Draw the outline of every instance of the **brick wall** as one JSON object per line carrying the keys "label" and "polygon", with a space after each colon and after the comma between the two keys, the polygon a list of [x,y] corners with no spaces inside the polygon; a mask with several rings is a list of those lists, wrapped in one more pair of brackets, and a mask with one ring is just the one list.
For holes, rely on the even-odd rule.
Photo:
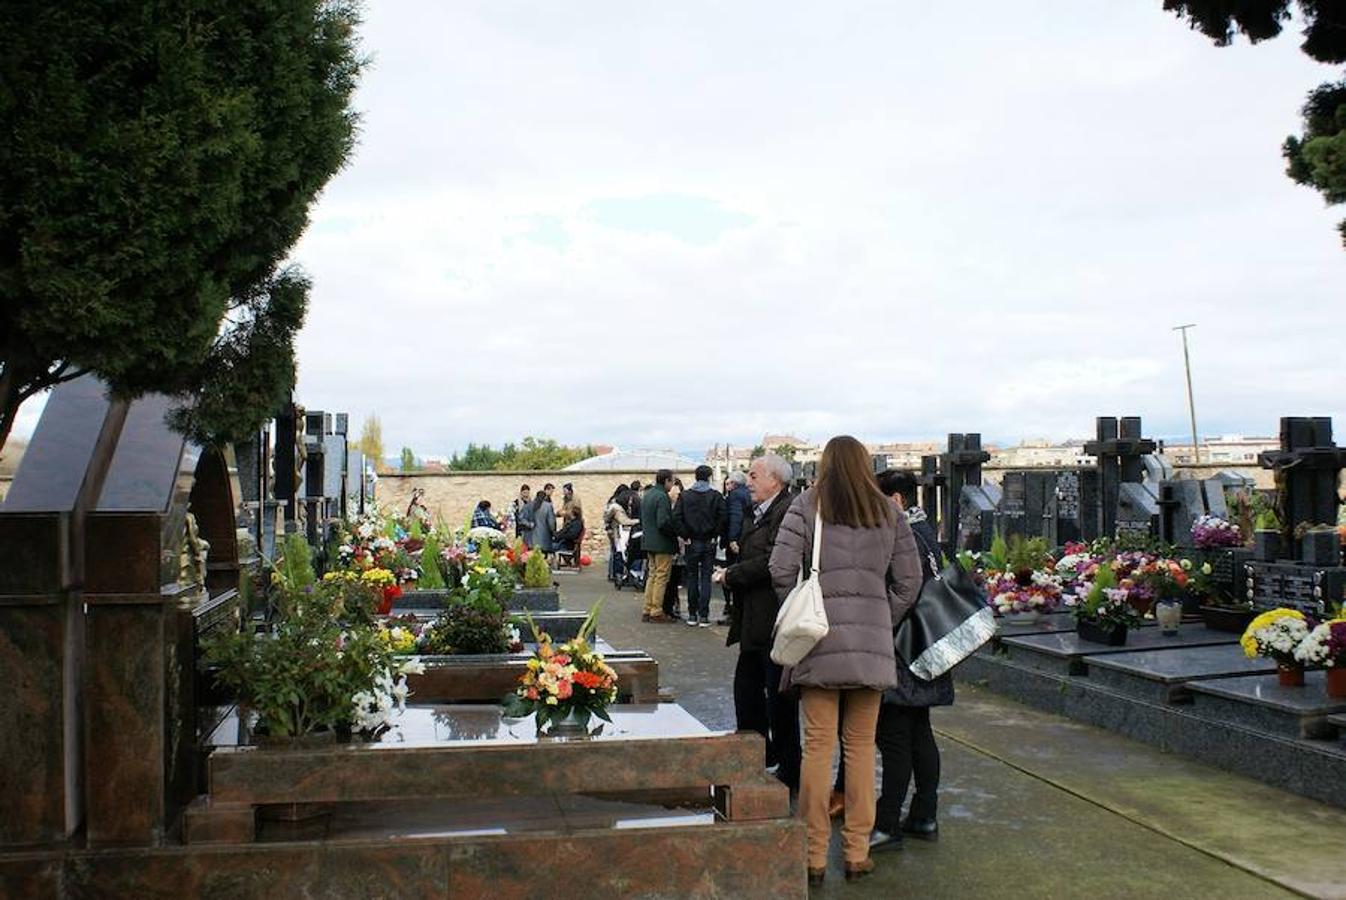
{"label": "brick wall", "polygon": [[[596,559],[607,559],[609,542],[602,530],[602,513],[607,501],[619,483],[628,483],[638,479],[645,485],[653,481],[653,473],[646,471],[618,472],[476,472],[385,474],[379,476],[376,494],[380,506],[390,511],[405,512],[415,488],[425,489],[424,502],[434,515],[441,518],[452,527],[464,524],[479,501],[485,498],[491,502],[493,511],[506,512],[524,482],[536,490],[548,482],[556,485],[554,500],[559,510],[561,485],[568,482],[573,484],[583,509],[586,526],[586,550]],[[685,485],[694,479],[691,472],[676,472]]]}

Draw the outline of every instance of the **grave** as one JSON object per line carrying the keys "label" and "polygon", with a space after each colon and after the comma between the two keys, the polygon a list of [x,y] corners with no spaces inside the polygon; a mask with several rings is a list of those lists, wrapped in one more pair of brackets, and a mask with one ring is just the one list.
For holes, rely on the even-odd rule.
{"label": "grave", "polygon": [[1094,657],[1145,650],[1168,649],[1237,644],[1237,636],[1209,630],[1198,624],[1182,624],[1177,634],[1165,635],[1155,626],[1145,626],[1129,631],[1126,645],[1114,647],[1083,640],[1074,632],[1057,632],[1006,637],[999,642],[1011,659],[1038,670],[1060,674],[1087,675],[1089,660]]}
{"label": "grave", "polygon": [[1191,702],[1191,684],[1195,682],[1276,673],[1275,662],[1262,657],[1248,658],[1237,643],[1200,646],[1187,646],[1178,651],[1168,650],[1138,650],[1122,653],[1090,655],[1086,661],[1088,675],[1092,682],[1144,699],[1165,703]]}
{"label": "grave", "polygon": [[951,550],[981,550],[989,545],[994,513],[1001,497],[1000,486],[983,482],[982,465],[990,460],[990,454],[981,448],[981,436],[977,433],[953,433],[948,436],[947,451],[940,455],[940,470],[944,480],[940,516],[943,538]]}
{"label": "grave", "polygon": [[994,529],[1008,540],[1017,535],[1029,539],[1040,537],[1046,539],[1050,547],[1060,547],[1069,542],[1093,540],[1097,535],[1097,490],[1092,486],[1098,476],[1092,469],[1042,469],[1006,471],[1001,482],[1002,497],[993,517]]}
{"label": "grave", "polygon": [[194,667],[198,632],[238,625],[239,560],[234,518],[237,490],[226,454],[189,445],[165,425],[170,399],[154,394],[132,402],[109,399],[101,382],[86,376],[54,388],[0,515],[0,543],[12,563],[0,569],[0,678],[8,687],[0,703],[0,718],[7,723],[0,735],[0,847],[67,840],[82,827],[87,846],[160,845],[167,840],[183,804],[196,790]]}
{"label": "grave", "polygon": [[1329,698],[1325,692],[1325,674],[1320,671],[1305,672],[1305,685],[1301,687],[1281,687],[1275,674],[1254,675],[1193,683],[1188,687],[1194,695],[1198,711],[1259,730],[1292,738],[1335,738],[1335,729],[1328,720],[1330,715],[1346,713],[1346,699]]}
{"label": "grave", "polygon": [[1158,444],[1142,436],[1141,417],[1097,417],[1096,422],[1096,438],[1084,445],[1084,452],[1097,460],[1099,503],[1099,535],[1114,537],[1126,532],[1145,534],[1158,534],[1159,514],[1157,487],[1145,481],[1146,457],[1155,453]]}
{"label": "grave", "polygon": [[[1346,601],[1346,568],[1342,564],[1339,544],[1334,545],[1335,534],[1327,535],[1327,552],[1319,554],[1313,534],[1300,541],[1293,540],[1297,524],[1335,523],[1338,509],[1337,480],[1340,469],[1346,465],[1346,449],[1333,444],[1331,418],[1282,418],[1280,423],[1280,450],[1260,454],[1260,465],[1275,470],[1280,511],[1284,528],[1281,536],[1282,560],[1255,559],[1246,563],[1246,596],[1259,610],[1290,606],[1318,619],[1330,614],[1336,606]],[[1312,546],[1316,552],[1305,554],[1304,548]]]}

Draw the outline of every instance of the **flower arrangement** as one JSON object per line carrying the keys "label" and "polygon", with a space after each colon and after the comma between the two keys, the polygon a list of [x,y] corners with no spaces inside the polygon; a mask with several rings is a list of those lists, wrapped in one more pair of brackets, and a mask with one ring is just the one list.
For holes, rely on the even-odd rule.
{"label": "flower arrangement", "polygon": [[1098,568],[1090,588],[1074,609],[1076,621],[1092,623],[1102,628],[1131,627],[1139,624],[1142,617],[1131,601],[1130,592],[1127,588],[1119,587],[1116,572],[1112,566],[1103,565]]}
{"label": "flower arrangement", "polygon": [[1058,575],[1044,571],[1032,571],[1027,586],[1016,575],[1009,573],[988,573],[986,588],[989,600],[998,615],[1020,613],[1047,613],[1056,610],[1062,599],[1062,580]]}
{"label": "flower arrangement", "polygon": [[573,715],[582,728],[586,728],[592,715],[611,723],[607,707],[617,699],[617,675],[600,654],[591,649],[587,641],[595,622],[601,601],[591,610],[575,639],[555,647],[546,632],[539,632],[529,616],[528,621],[538,645],[515,691],[504,699],[505,715],[519,719],[534,713],[539,729]]}
{"label": "flower arrangement", "polygon": [[303,581],[294,569],[297,557],[291,556],[291,567],[278,583],[280,616],[270,628],[258,634],[229,632],[210,639],[204,646],[204,662],[218,681],[235,691],[241,706],[257,714],[257,731],[279,738],[346,729],[374,734],[389,724],[393,711],[403,708],[408,693],[405,675],[421,670],[417,659],[396,660],[393,646],[380,627],[365,620],[345,604],[347,583],[306,584],[296,589],[290,584]]}
{"label": "flower arrangement", "polygon": [[1201,549],[1225,548],[1243,546],[1244,539],[1239,526],[1218,516],[1208,514],[1198,517],[1192,525],[1191,532],[1194,547]]}
{"label": "flower arrangement", "polygon": [[1294,658],[1303,665],[1321,665],[1329,667],[1346,666],[1346,618],[1336,618],[1321,623],[1314,627],[1294,650]]}
{"label": "flower arrangement", "polygon": [[1279,608],[1258,615],[1248,626],[1240,642],[1245,654],[1250,658],[1261,656],[1273,659],[1281,666],[1297,666],[1296,651],[1309,635],[1310,627],[1304,614],[1294,609]]}
{"label": "flower arrangement", "polygon": [[523,649],[518,630],[509,616],[498,603],[487,598],[469,600],[460,596],[452,599],[436,620],[425,627],[420,634],[418,648],[423,653],[441,655],[470,654],[494,654],[519,651]]}

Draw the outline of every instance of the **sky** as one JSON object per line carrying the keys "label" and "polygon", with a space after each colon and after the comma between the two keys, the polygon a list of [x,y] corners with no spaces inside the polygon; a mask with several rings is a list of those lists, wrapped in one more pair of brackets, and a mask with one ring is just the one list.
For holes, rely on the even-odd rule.
{"label": "sky", "polygon": [[995,441],[1087,435],[1096,415],[1141,415],[1155,438],[1188,433],[1180,338],[1170,328],[1190,322],[1197,413],[1202,434],[1275,434],[1280,415],[1335,415],[1346,431],[1342,342],[1346,256],[1334,225],[1346,212],[1285,177],[1280,151],[1309,89],[1340,74],[1303,56],[1294,26],[1276,41],[1220,49],[1148,0],[1040,0],[1036,2],[656,3],[368,0],[361,41],[371,60],[355,101],[362,115],[359,148],[326,189],[293,256],[315,283],[299,348],[299,400],[309,407],[380,417],[389,456],[405,444],[424,456],[533,435],[630,447],[753,445],[768,431],[819,439],[846,432],[871,441],[936,438],[950,431],[980,431]]}

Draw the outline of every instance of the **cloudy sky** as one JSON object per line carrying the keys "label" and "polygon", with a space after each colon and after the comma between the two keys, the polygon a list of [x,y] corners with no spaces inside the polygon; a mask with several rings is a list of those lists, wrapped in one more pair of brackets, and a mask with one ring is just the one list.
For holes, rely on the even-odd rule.
{"label": "cloudy sky", "polygon": [[311,407],[380,415],[390,455],[404,444],[425,455],[537,433],[566,441],[687,448],[755,443],[765,431],[899,440],[976,429],[996,439],[1087,434],[1097,414],[1141,414],[1154,437],[1187,431],[1180,341],[1170,327],[1190,322],[1198,412],[1203,433],[1274,433],[1279,415],[1335,414],[1346,432],[1342,344],[1346,255],[1320,195],[1285,178],[1278,145],[1294,131],[1306,91],[1338,74],[1302,56],[1294,32],[1262,45],[1218,49],[1149,0],[1002,2],[676,3],[369,0],[362,40],[373,60],[356,100],[364,118],[359,151],[314,208],[311,227],[294,254],[316,284],[300,347],[300,399]]}

